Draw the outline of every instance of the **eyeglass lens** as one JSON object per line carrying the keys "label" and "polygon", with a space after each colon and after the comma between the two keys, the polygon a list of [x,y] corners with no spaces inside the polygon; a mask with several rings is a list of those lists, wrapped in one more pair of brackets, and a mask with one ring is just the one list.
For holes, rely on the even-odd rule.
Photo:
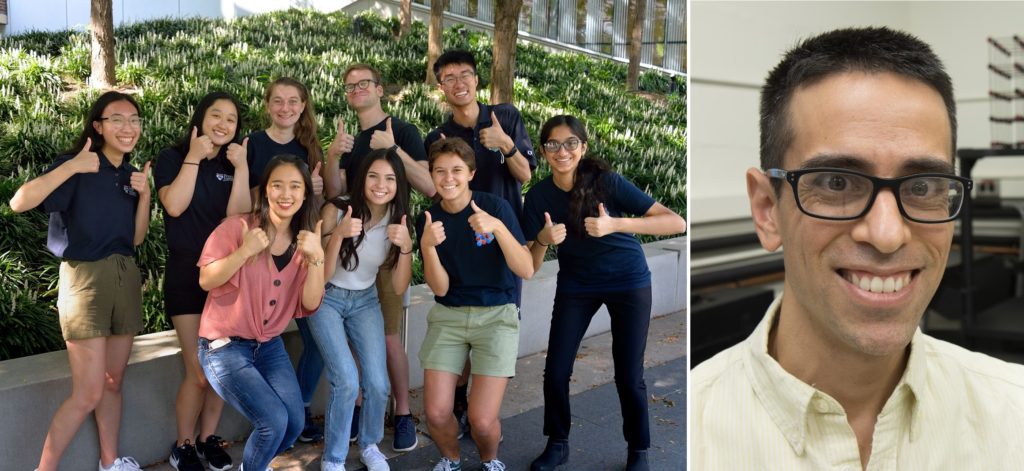
{"label": "eyeglass lens", "polygon": [[[860,175],[825,171],[801,174],[796,183],[800,207],[810,215],[831,218],[850,218],[859,216],[867,210],[874,192],[874,183],[869,179]],[[964,183],[954,179],[940,176],[920,176],[900,182],[896,196],[904,211],[911,218],[923,221],[945,221],[959,212],[964,192]]]}

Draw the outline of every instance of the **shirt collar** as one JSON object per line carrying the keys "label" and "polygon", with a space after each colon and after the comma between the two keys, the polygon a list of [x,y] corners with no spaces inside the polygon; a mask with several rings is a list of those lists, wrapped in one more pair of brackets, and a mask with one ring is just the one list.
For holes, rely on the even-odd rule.
{"label": "shirt collar", "polygon": [[[800,380],[782,368],[778,362],[768,354],[768,340],[781,306],[781,294],[773,302],[762,320],[745,342],[750,367],[746,370],[756,396],[797,455],[803,456],[806,444],[808,420],[813,420],[812,414],[830,411],[842,412],[841,406],[835,399]],[[910,405],[910,441],[920,438],[922,394],[926,392],[926,355],[922,352],[925,339],[919,327],[912,336],[909,359],[903,375],[882,410],[881,415],[885,415],[896,409]]]}

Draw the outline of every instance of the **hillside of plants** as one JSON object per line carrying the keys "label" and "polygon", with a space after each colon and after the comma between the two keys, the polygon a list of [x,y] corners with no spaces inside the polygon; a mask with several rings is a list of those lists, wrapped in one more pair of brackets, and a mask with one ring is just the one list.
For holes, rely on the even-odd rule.
{"label": "hillside of plants", "polygon": [[[133,161],[138,166],[181,137],[196,103],[209,91],[226,90],[240,97],[244,132],[268,125],[261,106],[264,87],[271,79],[285,74],[308,84],[318,113],[319,136],[325,147],[332,141],[336,118],[357,121],[345,103],[341,73],[350,62],[370,62],[382,71],[388,95],[384,109],[417,125],[425,133],[444,120],[443,94],[425,84],[427,26],[415,22],[411,34],[398,39],[398,20],[367,14],[319,13],[306,10],[293,10],[232,20],[174,19],[150,21],[116,29],[117,53],[116,72],[120,87],[137,96],[145,122]],[[67,31],[0,38],[0,336],[0,361],[64,348],[55,310],[59,261],[45,249],[48,216],[40,210],[15,215],[8,203],[19,185],[39,174],[60,152],[67,150],[81,129],[88,107],[101,92],[88,88],[90,38],[87,33]],[[624,92],[626,66],[577,54],[551,53],[537,46],[520,43],[517,52],[515,105],[521,110],[535,144],[541,123],[555,114],[568,113],[579,116],[591,131],[590,153],[610,161],[613,167],[661,202],[685,215],[686,162],[684,81],[654,72],[643,73],[639,95]],[[163,314],[163,269],[167,253],[159,205],[154,202],[151,229],[136,258],[144,275],[144,313],[147,333],[169,329],[169,323]],[[481,79],[480,100],[488,102],[492,38],[457,25],[444,32],[444,48],[465,48],[477,54]],[[546,164],[541,163],[533,182],[549,174]],[[417,194],[415,212],[426,203]]]}

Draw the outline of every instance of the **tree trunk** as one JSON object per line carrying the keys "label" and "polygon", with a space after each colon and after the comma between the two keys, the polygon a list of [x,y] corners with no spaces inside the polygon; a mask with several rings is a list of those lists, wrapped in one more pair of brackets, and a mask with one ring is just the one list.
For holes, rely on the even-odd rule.
{"label": "tree trunk", "polygon": [[495,12],[492,74],[491,81],[491,95],[490,100],[492,104],[511,102],[513,98],[516,45],[518,34],[518,22],[523,0],[504,0],[496,2],[498,7]]}
{"label": "tree trunk", "polygon": [[94,88],[110,88],[116,86],[115,63],[115,43],[113,29],[112,0],[91,0],[91,15],[90,19],[91,39],[91,74],[89,80],[90,86]]}
{"label": "tree trunk", "polygon": [[626,90],[633,92],[638,91],[640,61],[644,20],[645,0],[630,0],[628,17],[630,34],[628,56],[629,54],[629,62],[627,74]]}
{"label": "tree trunk", "polygon": [[430,5],[431,9],[428,39],[428,50],[427,63],[426,84],[435,86],[438,82],[433,72],[433,65],[441,54],[443,46],[442,42],[443,36],[443,12],[447,5],[447,0],[432,0]]}
{"label": "tree trunk", "polygon": [[400,10],[399,14],[400,22],[399,37],[403,37],[408,34],[411,29],[411,22],[412,18],[411,9],[412,0],[401,0]]}

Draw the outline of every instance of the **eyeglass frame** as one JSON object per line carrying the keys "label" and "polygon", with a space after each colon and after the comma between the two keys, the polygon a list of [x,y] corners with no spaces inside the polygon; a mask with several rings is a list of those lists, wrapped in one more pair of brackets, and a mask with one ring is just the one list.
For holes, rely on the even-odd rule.
{"label": "eyeglass frame", "polygon": [[[558,153],[563,147],[566,151],[571,152],[580,148],[585,142],[577,137],[573,136],[562,142],[551,140],[541,144],[542,148],[549,153]],[[569,148],[568,145],[571,141],[575,141],[573,148]],[[557,145],[552,149],[548,147],[548,143]]]}
{"label": "eyeglass frame", "polygon": [[[142,117],[137,116],[133,118],[119,114],[115,114],[110,116],[97,118],[97,121],[110,121],[113,126],[117,129],[122,129],[127,125],[139,130],[143,125],[144,121]],[[119,118],[123,120],[122,124],[118,125],[114,118]]]}
{"label": "eyeglass frame", "polygon": [[442,80],[438,80],[438,83],[442,86],[447,88],[453,86],[456,82],[465,83],[469,83],[469,79],[470,80],[478,75],[476,71],[468,71],[468,70],[456,75],[452,75]]}
{"label": "eyeglass frame", "polygon": [[343,84],[343,90],[348,94],[353,93],[356,89],[363,90],[370,88],[370,83],[374,84],[374,86],[379,85],[378,81],[371,79],[363,79],[354,83],[348,84]]}
{"label": "eyeglass frame", "polygon": [[[961,215],[963,207],[964,197],[962,197],[956,212],[946,219],[932,221],[915,218],[909,215],[903,205],[902,199],[899,193],[899,187],[903,182],[917,178],[936,177],[946,178],[960,182],[964,188],[964,195],[968,195],[973,188],[973,180],[952,174],[931,172],[927,173],[917,173],[894,178],[882,178],[847,169],[823,167],[788,171],[783,169],[773,168],[763,171],[767,177],[777,179],[783,179],[789,183],[792,188],[795,202],[798,208],[805,215],[819,219],[839,221],[855,220],[863,217],[871,210],[878,194],[884,188],[891,189],[901,215],[906,219],[913,222],[924,224],[937,224],[951,222]],[[798,196],[799,191],[797,185],[799,178],[806,174],[823,172],[849,174],[864,178],[872,183],[872,192],[868,199],[864,209],[858,215],[843,217],[824,216],[811,213],[804,208]]]}

